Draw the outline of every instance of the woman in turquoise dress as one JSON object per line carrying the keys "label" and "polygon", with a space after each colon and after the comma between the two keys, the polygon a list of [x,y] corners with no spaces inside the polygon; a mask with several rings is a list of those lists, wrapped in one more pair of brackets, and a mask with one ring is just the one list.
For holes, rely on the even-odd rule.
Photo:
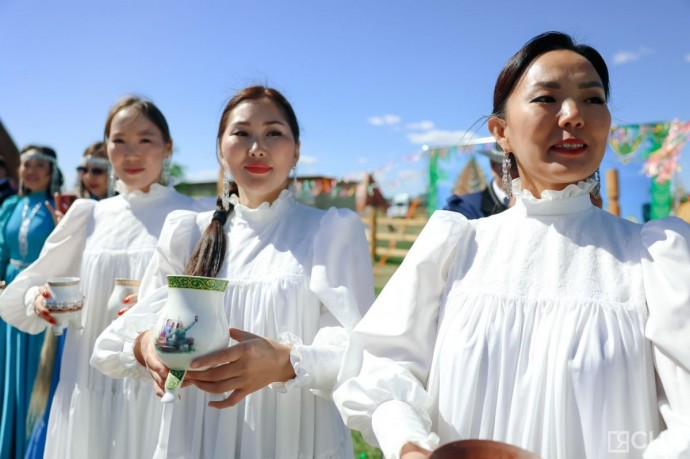
{"label": "woman in turquoise dress", "polygon": [[[53,193],[60,190],[63,179],[57,164],[56,152],[50,148],[30,145],[21,150],[19,173],[20,181],[19,194],[7,199],[0,209],[0,275],[7,285],[26,267],[38,258],[44,242],[55,226],[54,217],[46,203],[53,205]],[[6,459],[23,458],[27,444],[26,417],[32,388],[38,365],[43,335],[31,335],[20,331],[0,320],[0,392],[2,396],[0,407],[0,457]]]}
{"label": "woman in turquoise dress", "polygon": [[[28,416],[31,420],[27,428],[31,431],[24,459],[43,459],[50,408],[60,375],[62,354],[68,330],[65,330],[61,336],[57,337],[50,333],[44,334],[44,339],[40,354],[40,359],[28,410]],[[87,146],[77,169],[78,179],[78,197],[83,198],[101,200],[113,194],[110,177],[111,165],[108,159],[104,143],[100,141]]]}

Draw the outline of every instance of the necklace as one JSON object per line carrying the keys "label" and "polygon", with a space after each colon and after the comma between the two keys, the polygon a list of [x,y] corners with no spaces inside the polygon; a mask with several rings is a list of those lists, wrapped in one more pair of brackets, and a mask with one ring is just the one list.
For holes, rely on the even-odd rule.
{"label": "necklace", "polygon": [[31,210],[31,211],[27,217],[29,206],[28,200],[23,206],[22,213],[22,219],[19,232],[19,251],[22,258],[27,256],[28,252],[28,234],[31,220],[35,216],[42,206],[41,202],[37,203]]}

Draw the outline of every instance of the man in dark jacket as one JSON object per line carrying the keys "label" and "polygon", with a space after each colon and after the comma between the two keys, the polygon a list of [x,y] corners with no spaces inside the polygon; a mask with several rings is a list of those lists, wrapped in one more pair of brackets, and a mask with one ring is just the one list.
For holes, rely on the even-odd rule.
{"label": "man in dark jacket", "polygon": [[[496,150],[480,152],[490,159],[492,177],[488,186],[482,191],[467,194],[459,195],[454,194],[448,198],[444,210],[459,212],[469,219],[476,219],[496,214],[506,210],[509,206],[509,200],[503,188],[502,179],[502,170],[503,152]],[[518,176],[517,169],[514,161],[511,161],[512,165],[510,173],[512,179]]]}

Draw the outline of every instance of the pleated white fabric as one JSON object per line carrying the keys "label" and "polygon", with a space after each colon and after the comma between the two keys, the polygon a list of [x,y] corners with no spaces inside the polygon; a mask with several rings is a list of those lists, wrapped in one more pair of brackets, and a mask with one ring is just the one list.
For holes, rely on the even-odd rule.
{"label": "pleated white fabric", "polygon": [[[167,406],[156,458],[353,458],[350,435],[330,398],[349,333],[373,301],[373,278],[364,229],[357,215],[348,210],[334,209],[323,211],[298,204],[286,189],[271,206],[266,203],[255,209],[245,208],[234,199],[235,210],[226,223],[228,246],[225,262],[218,276],[229,280],[225,303],[230,325],[268,338],[292,343],[291,359],[298,377],[285,384],[275,384],[251,394],[235,407],[219,410],[207,407],[208,401],[221,399],[192,387],[180,390],[181,398],[175,405]],[[108,374],[119,377],[127,375],[148,377],[132,355],[132,343],[139,333],[155,324],[166,299],[166,274],[182,273],[194,246],[211,220],[212,213],[177,212],[170,215],[163,230],[155,256],[147,271],[142,287],[140,301],[133,309],[106,329],[97,342],[92,363]]]}
{"label": "pleated white fabric", "polygon": [[592,183],[582,182],[557,192],[545,191],[540,200],[523,190],[513,208],[486,219],[468,220],[456,213],[439,211],[434,214],[402,264],[365,317],[353,331],[334,398],[349,427],[362,431],[368,441],[379,444],[388,458],[398,457],[401,446],[408,441],[430,449],[449,441],[472,438],[491,439],[514,444],[548,458],[590,458],[623,457],[673,458],[690,456],[690,226],[675,217],[640,225],[613,216],[591,205],[588,193]]}
{"label": "pleated white fabric", "polygon": [[79,276],[85,303],[82,314],[83,329],[69,328],[66,340],[59,383],[51,406],[45,451],[46,457],[62,459],[103,458],[138,458],[151,457],[155,449],[161,413],[160,403],[154,395],[151,382],[130,379],[116,380],[103,374],[88,364],[97,337],[113,319],[106,307],[116,278],[141,279],[154,251],[165,218],[169,212],[178,209],[199,209],[196,201],[155,183],[147,194],[137,191],[129,193],[120,185],[120,195],[97,202],[92,200],[77,200],[48,239],[38,260],[22,272],[0,297],[0,314],[4,320],[26,332],[37,333],[45,329],[47,323],[34,314],[33,301],[38,286],[44,284],[48,278],[62,276]]}

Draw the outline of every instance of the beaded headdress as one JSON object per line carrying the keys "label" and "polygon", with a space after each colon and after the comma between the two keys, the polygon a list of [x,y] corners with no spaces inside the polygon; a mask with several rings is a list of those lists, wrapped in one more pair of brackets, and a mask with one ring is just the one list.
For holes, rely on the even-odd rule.
{"label": "beaded headdress", "polygon": [[[51,183],[50,190],[53,192],[59,191],[60,187],[60,172],[57,165],[57,159],[54,157],[46,154],[35,148],[32,148],[20,154],[20,162],[23,162],[36,159],[48,162],[52,164]],[[23,182],[20,178],[20,189],[23,189]]]}

